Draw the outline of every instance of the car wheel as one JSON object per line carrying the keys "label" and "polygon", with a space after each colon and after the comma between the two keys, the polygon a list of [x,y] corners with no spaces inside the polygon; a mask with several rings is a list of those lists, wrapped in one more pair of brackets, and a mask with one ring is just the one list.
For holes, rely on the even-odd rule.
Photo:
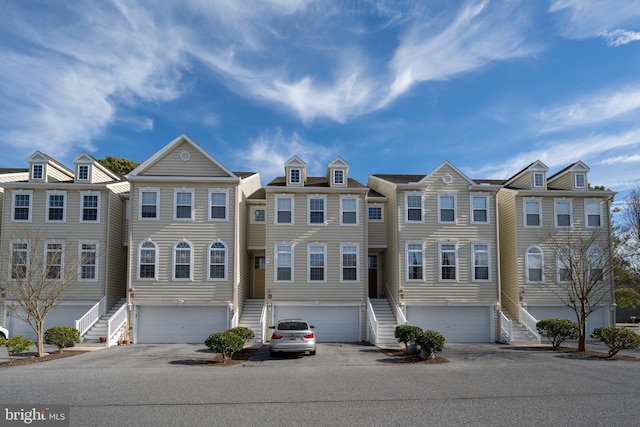
{"label": "car wheel", "polygon": [[270,350],[270,356],[272,357],[276,356],[277,353],[272,350]]}
{"label": "car wheel", "polygon": [[312,350],[314,351],[310,351],[310,355],[313,356],[317,355],[316,354],[316,350]]}

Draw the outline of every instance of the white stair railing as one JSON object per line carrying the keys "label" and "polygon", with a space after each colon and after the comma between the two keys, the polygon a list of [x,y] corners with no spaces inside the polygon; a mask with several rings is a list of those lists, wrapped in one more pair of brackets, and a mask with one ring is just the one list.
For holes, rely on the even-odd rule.
{"label": "white stair railing", "polygon": [[266,322],[267,310],[267,304],[263,302],[263,305],[260,318],[261,336],[261,343],[265,343],[266,341],[267,326]]}
{"label": "white stair railing", "polygon": [[397,305],[394,298],[389,288],[388,284],[385,285],[387,292],[387,294],[390,300],[392,309],[394,312],[396,319],[398,325],[403,325],[407,324],[407,320],[406,317],[398,303]]}
{"label": "white stair railing", "polygon": [[375,345],[377,344],[378,330],[378,322],[375,315],[371,302],[369,298],[367,298],[367,312],[368,326],[369,342]]}
{"label": "white stair railing", "polygon": [[106,311],[106,297],[104,297],[92,307],[79,319],[75,321],[75,328],[79,331],[81,336],[89,330],[100,318]]}
{"label": "white stair railing", "polygon": [[537,331],[537,327],[536,327],[538,320],[533,317],[522,305],[519,305],[519,313],[520,321],[535,337],[539,344],[541,341],[541,336]]}
{"label": "white stair railing", "polygon": [[501,342],[503,342],[508,344],[512,344],[513,336],[513,328],[512,321],[506,317],[506,315],[501,311],[499,311],[500,319]]}
{"label": "white stair railing", "polygon": [[107,326],[107,342],[108,346],[115,345],[118,340],[117,334],[125,323],[127,323],[128,313],[126,309],[128,304],[124,304],[108,319]]}

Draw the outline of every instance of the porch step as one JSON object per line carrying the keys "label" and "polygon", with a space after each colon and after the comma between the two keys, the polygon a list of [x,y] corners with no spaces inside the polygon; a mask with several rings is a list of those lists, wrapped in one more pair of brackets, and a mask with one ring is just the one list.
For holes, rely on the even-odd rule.
{"label": "porch step", "polygon": [[254,332],[254,339],[250,342],[259,343],[263,343],[262,330],[260,322],[260,318],[262,313],[264,303],[264,299],[246,299],[240,316],[239,325],[249,328]]}
{"label": "porch step", "polygon": [[108,322],[112,315],[122,307],[122,305],[126,304],[126,299],[122,298],[106,313],[83,335],[84,339],[84,342],[91,343],[99,343],[102,336],[106,338],[107,334],[107,328]]}
{"label": "porch step", "polygon": [[395,328],[398,325],[390,305],[387,299],[380,298],[378,299],[370,299],[372,307],[378,323],[378,330],[377,339],[374,345],[398,345],[398,341],[395,337]]}
{"label": "porch step", "polygon": [[538,341],[535,335],[530,331],[522,324],[516,320],[507,310],[503,310],[503,314],[512,322],[512,343],[525,343],[538,344]]}

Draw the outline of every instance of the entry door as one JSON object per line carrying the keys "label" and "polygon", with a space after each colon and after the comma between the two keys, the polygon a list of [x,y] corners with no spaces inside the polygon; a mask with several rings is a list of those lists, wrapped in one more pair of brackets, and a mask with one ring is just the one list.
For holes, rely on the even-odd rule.
{"label": "entry door", "polygon": [[258,299],[265,299],[265,274],[266,260],[264,256],[256,256],[254,259],[254,277],[253,298]]}
{"label": "entry door", "polygon": [[368,258],[369,295],[369,298],[378,298],[378,285],[377,281],[378,275],[378,259],[377,255],[369,255]]}

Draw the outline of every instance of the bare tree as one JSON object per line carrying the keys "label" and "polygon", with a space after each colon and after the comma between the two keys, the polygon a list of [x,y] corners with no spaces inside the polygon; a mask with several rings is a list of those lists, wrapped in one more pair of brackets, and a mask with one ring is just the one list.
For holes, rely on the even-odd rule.
{"label": "bare tree", "polygon": [[65,251],[68,241],[57,239],[45,239],[43,231],[24,229],[13,239],[4,239],[3,245],[9,252],[8,261],[9,273],[0,273],[0,287],[4,288],[3,297],[6,307],[12,311],[16,317],[24,321],[33,329],[37,336],[38,357],[44,356],[44,323],[47,316],[63,297],[64,293],[75,281],[80,260],[74,251]]}
{"label": "bare tree", "polygon": [[563,304],[575,312],[579,329],[578,351],[586,351],[586,321],[589,315],[595,311],[613,303],[613,283],[614,253],[608,228],[584,228],[581,223],[577,223],[565,229],[555,229],[546,233],[543,237],[546,247],[552,251],[555,257],[555,262],[545,267],[545,286],[561,300]]}
{"label": "bare tree", "polygon": [[636,287],[640,281],[640,185],[630,192],[628,196],[621,204],[619,217],[620,219],[617,229],[616,237],[619,241],[617,245],[619,248],[618,258],[623,274],[627,275],[626,281],[630,283],[620,283],[620,287]]}

